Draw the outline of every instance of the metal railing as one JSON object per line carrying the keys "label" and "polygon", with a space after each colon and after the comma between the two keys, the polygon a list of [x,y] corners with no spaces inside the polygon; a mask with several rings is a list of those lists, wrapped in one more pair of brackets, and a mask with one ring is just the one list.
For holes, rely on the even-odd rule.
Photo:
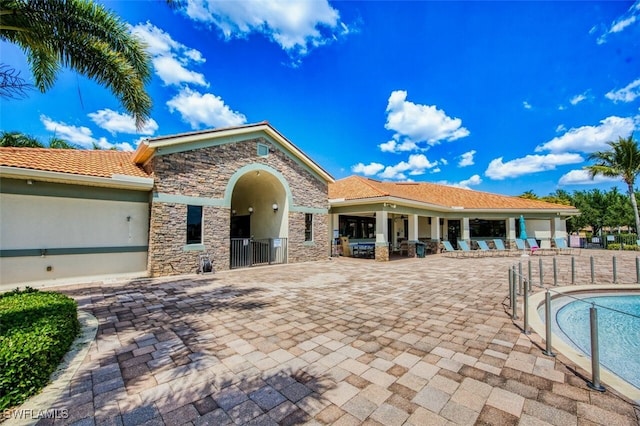
{"label": "metal railing", "polygon": [[[588,385],[591,389],[603,392],[605,389],[600,382],[600,358],[598,328],[598,308],[606,309],[640,319],[639,316],[582,300],[565,293],[554,290],[559,284],[570,284],[576,284],[576,277],[577,273],[585,270],[576,265],[575,257],[571,256],[570,262],[561,275],[557,256],[553,256],[551,268],[553,279],[551,283],[549,271],[545,272],[542,258],[540,258],[536,270],[531,259],[527,259],[527,271],[525,276],[522,260],[509,268],[509,304],[512,320],[518,320],[518,296],[522,296],[523,334],[530,334],[529,319],[529,295],[533,292],[534,272],[538,275],[537,279],[538,283],[537,287],[545,289],[544,315],[545,331],[545,347],[544,354],[551,357],[555,357],[552,348],[551,292],[591,304],[589,313],[590,323],[590,349],[592,378]],[[611,273],[611,281],[606,280],[607,283],[619,284],[617,256],[613,255],[611,259],[611,269],[605,268],[602,263],[597,265],[593,256],[589,257],[589,284],[605,282],[603,274],[596,274],[599,266]],[[635,257],[635,284],[640,284],[640,257]],[[567,279],[559,283],[559,276]],[[624,276],[629,277],[629,272]]]}
{"label": "metal railing", "polygon": [[287,238],[270,238],[264,239],[242,238],[231,238],[230,257],[230,268],[234,269],[261,265],[282,264],[287,262],[288,252],[288,243]]}

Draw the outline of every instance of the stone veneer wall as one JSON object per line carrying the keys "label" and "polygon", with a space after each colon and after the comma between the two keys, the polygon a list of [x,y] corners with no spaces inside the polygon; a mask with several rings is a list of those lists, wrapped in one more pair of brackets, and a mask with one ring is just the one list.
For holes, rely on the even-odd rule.
{"label": "stone veneer wall", "polygon": [[[153,157],[145,168],[154,173],[154,193],[222,200],[230,178],[239,168],[253,164],[263,164],[276,170],[284,176],[292,193],[293,207],[300,207],[328,209],[328,187],[291,158],[263,138],[259,138],[234,143]],[[171,275],[196,272],[200,253],[210,254],[216,271],[229,269],[230,261],[230,207],[203,206],[203,237],[204,251],[185,251],[186,239],[186,217],[187,205],[154,201],[151,205],[148,268],[151,276]],[[314,243],[304,242],[304,212],[289,211],[288,260],[290,263],[323,259],[329,255],[328,224],[328,214],[314,213]],[[257,152],[257,142],[271,146],[267,157],[258,157]]]}

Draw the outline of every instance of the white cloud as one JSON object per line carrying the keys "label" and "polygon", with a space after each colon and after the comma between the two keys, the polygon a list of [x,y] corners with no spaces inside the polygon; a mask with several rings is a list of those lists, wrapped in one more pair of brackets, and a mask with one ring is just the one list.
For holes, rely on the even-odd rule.
{"label": "white cloud", "polygon": [[485,173],[486,176],[495,180],[499,180],[550,170],[554,170],[557,166],[569,164],[583,163],[584,159],[579,154],[571,153],[563,153],[561,154],[533,155],[528,155],[524,157],[504,162],[502,156],[491,161]]}
{"label": "white cloud", "polygon": [[175,85],[179,86],[183,83],[190,83],[208,87],[203,74],[189,70],[182,65],[176,58],[168,56],[161,56],[153,59],[153,64],[157,74],[161,79],[165,85]]}
{"label": "white cloud", "polygon": [[419,146],[409,139],[406,139],[400,142],[393,139],[379,145],[378,146],[382,152],[389,152],[394,153],[410,151],[419,150]]}
{"label": "white cloud", "polygon": [[209,127],[224,127],[241,125],[246,123],[246,117],[241,113],[231,110],[220,97],[210,93],[202,94],[187,87],[183,89],[173,98],[166,103],[171,112],[177,111],[181,114],[182,120],[190,124],[194,130],[202,126]]}
{"label": "white cloud", "polygon": [[[597,44],[603,44],[607,42],[608,37],[612,34],[620,33],[631,26],[637,22],[640,22],[640,0],[636,0],[636,2],[630,7],[628,11],[618,18],[612,22],[608,30],[605,31],[597,40]],[[592,27],[591,33],[595,32]]]}
{"label": "white cloud", "polygon": [[461,181],[456,184],[452,184],[452,186],[458,187],[466,189],[470,189],[471,186],[476,186],[482,183],[482,181],[481,177],[477,174],[475,174],[468,179],[464,180]]}
{"label": "white cloud", "polygon": [[576,105],[581,102],[588,98],[587,97],[585,93],[581,94],[576,95],[570,99],[570,103],[575,106]]}
{"label": "white cloud", "polygon": [[567,130],[565,125],[563,124],[561,124],[557,126],[555,130],[557,134],[558,133],[563,132]]}
{"label": "white cloud", "polygon": [[377,163],[371,163],[368,165],[364,165],[363,163],[359,163],[351,167],[352,172],[356,173],[360,173],[366,176],[371,176],[375,175],[384,169],[384,165]]}
{"label": "white cloud", "polygon": [[458,182],[450,182],[445,180],[437,182],[440,184],[459,188],[466,189],[471,189],[470,186],[476,186],[482,183],[481,177],[477,174],[476,174],[465,180]]}
{"label": "white cloud", "polygon": [[438,164],[438,161],[431,162],[424,154],[414,154],[409,156],[408,161],[402,161],[392,166],[385,166],[379,163],[370,163],[368,166],[361,163],[352,166],[352,171],[356,173],[361,173],[367,176],[377,175],[379,178],[393,180],[407,180],[407,174],[412,176],[424,174],[428,170],[434,170]]}
{"label": "white cloud", "polygon": [[437,145],[441,140],[451,141],[470,135],[469,131],[463,127],[461,119],[448,117],[444,112],[435,106],[415,104],[407,100],[407,91],[398,90],[391,93],[387,107],[387,121],[384,128],[398,132],[394,136],[395,142],[407,138],[415,143],[425,142],[429,145]]}
{"label": "white cloud", "polygon": [[465,167],[470,166],[474,164],[474,156],[477,152],[474,150],[472,150],[465,153],[460,156],[460,160],[458,164],[459,167]]}
{"label": "white cloud", "polygon": [[605,97],[615,102],[631,102],[640,96],[640,77],[634,81],[630,83],[625,87],[621,89],[615,91],[611,91],[605,94]]}
{"label": "white cloud", "polygon": [[636,126],[634,118],[623,118],[615,116],[610,116],[600,121],[600,125],[596,126],[584,126],[571,129],[563,135],[555,138],[535,148],[535,152],[548,151],[555,153],[574,151],[589,153],[608,149],[606,142],[619,139],[617,137],[626,137],[632,133]]}
{"label": "white cloud", "polygon": [[89,128],[82,126],[77,126],[69,125],[63,122],[57,122],[44,115],[40,115],[40,120],[48,131],[53,132],[55,136],[73,144],[78,145],[86,149],[94,149],[94,144],[102,149],[110,149],[114,147],[120,150],[127,151],[132,151],[133,147],[127,142],[114,143],[108,142],[105,137],[97,139],[93,137],[92,132]]}
{"label": "white cloud", "polygon": [[171,35],[158,28],[149,22],[145,24],[141,24],[131,27],[132,33],[142,39],[147,45],[147,51],[151,54],[155,72],[161,79],[165,85],[180,85],[185,83],[195,84],[207,87],[209,86],[203,74],[188,69],[189,66],[205,62],[201,52],[190,48],[172,39]]}
{"label": "white cloud", "polygon": [[88,114],[89,118],[100,127],[108,131],[114,136],[117,132],[131,134],[153,135],[158,128],[156,120],[150,119],[146,122],[144,127],[139,132],[136,128],[135,121],[130,115],[119,113],[109,109],[104,109],[96,112]]}
{"label": "white cloud", "polygon": [[263,34],[276,43],[292,57],[300,57],[305,55],[313,48],[324,45],[350,32],[349,26],[340,21],[339,12],[331,6],[327,0],[306,1],[302,0],[253,0],[233,1],[189,0],[186,12],[191,19],[215,25],[220,29],[226,39],[237,38],[244,38],[253,33]]}
{"label": "white cloud", "polygon": [[523,107],[526,109],[532,109],[532,105],[528,102],[527,101],[523,101]]}
{"label": "white cloud", "polygon": [[441,158],[440,161],[440,163],[444,165],[448,165],[448,160],[444,158]]}
{"label": "white cloud", "polygon": [[605,177],[601,175],[596,176],[592,179],[589,175],[589,173],[587,170],[579,169],[577,170],[573,170],[563,175],[559,180],[559,185],[590,185],[602,183],[619,183],[621,179],[617,178]]}

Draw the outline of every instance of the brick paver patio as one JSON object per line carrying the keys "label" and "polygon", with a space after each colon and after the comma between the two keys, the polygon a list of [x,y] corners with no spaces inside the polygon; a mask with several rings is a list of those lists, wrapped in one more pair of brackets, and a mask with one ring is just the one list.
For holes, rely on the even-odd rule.
{"label": "brick paver patio", "polygon": [[[86,425],[223,424],[447,425],[455,424],[530,425],[638,425],[639,409],[610,389],[604,393],[590,391],[581,375],[589,376],[562,357],[546,358],[538,335],[525,335],[510,318],[507,303],[507,268],[520,258],[451,259],[436,255],[421,259],[408,259],[383,263],[357,259],[336,259],[320,262],[229,271],[205,276],[186,276],[119,283],[95,283],[62,289],[99,320],[98,334],[78,372],[52,408],[68,408],[69,418],[55,423]],[[635,283],[635,253],[621,253],[619,279]],[[578,260],[583,271],[588,269],[588,254],[584,251]],[[604,278],[609,271],[598,268]],[[39,424],[54,423],[43,419]]]}

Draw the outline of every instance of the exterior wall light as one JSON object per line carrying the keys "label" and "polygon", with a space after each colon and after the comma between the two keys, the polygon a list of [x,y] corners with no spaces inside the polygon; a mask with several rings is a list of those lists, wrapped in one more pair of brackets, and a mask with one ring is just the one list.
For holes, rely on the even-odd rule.
{"label": "exterior wall light", "polygon": [[252,214],[254,211],[253,207],[249,206],[251,207],[248,207],[248,210],[249,214]]}
{"label": "exterior wall light", "polygon": [[235,216],[237,212],[235,209],[232,209],[231,213],[233,217],[234,216]]}
{"label": "exterior wall light", "polygon": [[272,206],[272,208],[275,214],[276,211],[277,212],[279,207],[277,203],[274,203]]}

